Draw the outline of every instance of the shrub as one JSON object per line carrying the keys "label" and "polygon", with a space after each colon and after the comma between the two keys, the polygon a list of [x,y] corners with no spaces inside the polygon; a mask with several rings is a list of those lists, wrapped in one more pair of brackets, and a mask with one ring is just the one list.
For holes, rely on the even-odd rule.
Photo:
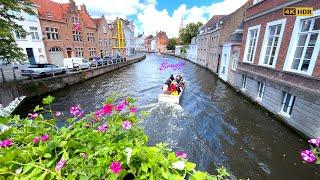
{"label": "shrub", "polygon": [[[155,146],[147,146],[148,137],[144,133],[136,124],[139,120],[137,116],[137,110],[134,99],[128,98],[115,105],[118,100],[114,98],[109,98],[102,104],[101,109],[91,113],[85,114],[79,105],[72,106],[68,114],[64,114],[60,112],[53,111],[50,106],[54,99],[53,97],[49,96],[43,99],[44,106],[37,106],[34,110],[28,117],[23,119],[18,116],[4,117],[0,118],[0,123],[5,126],[0,135],[0,179],[32,179],[36,178],[43,179],[183,179],[187,178],[194,179],[221,179],[229,176],[224,168],[218,169],[218,176],[213,176],[195,169],[196,164],[192,163],[187,160],[187,154],[181,151],[176,153],[167,148],[165,144],[158,144]],[[56,123],[57,119],[66,121],[64,126],[57,128]],[[146,113],[141,111],[141,119],[145,117]]]}

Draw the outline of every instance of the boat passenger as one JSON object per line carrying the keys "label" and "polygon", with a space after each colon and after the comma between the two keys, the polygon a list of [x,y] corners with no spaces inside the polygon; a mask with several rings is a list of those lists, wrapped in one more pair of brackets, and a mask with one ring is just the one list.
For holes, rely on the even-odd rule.
{"label": "boat passenger", "polygon": [[170,77],[171,81],[174,81],[175,79],[172,73]]}
{"label": "boat passenger", "polygon": [[176,84],[177,84],[174,80],[169,87],[169,92],[171,93],[175,91],[176,91],[176,86],[177,88]]}

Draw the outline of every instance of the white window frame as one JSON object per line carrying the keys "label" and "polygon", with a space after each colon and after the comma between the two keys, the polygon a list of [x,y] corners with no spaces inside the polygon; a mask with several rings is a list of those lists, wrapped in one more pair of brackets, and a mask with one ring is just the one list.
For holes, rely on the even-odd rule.
{"label": "white window frame", "polygon": [[254,5],[263,1],[264,0],[254,0],[253,2],[253,6]]}
{"label": "white window frame", "polygon": [[[232,56],[232,70],[236,70],[237,68],[238,63],[239,59],[239,52],[237,49],[236,51],[233,51]],[[235,56],[235,53],[233,52],[237,52],[237,56]],[[234,57],[238,57],[236,58]]]}
{"label": "white window frame", "polygon": [[[283,96],[281,108],[280,113],[285,116],[287,117],[291,117],[291,114],[293,109],[295,98],[296,97],[291,94],[286,92],[283,92],[284,95]],[[284,109],[285,103],[287,99],[289,94],[290,94],[290,98],[289,103],[287,109],[287,111],[284,111]]]}
{"label": "white window frame", "polygon": [[306,75],[311,76],[314,70],[315,64],[316,64],[317,56],[319,55],[320,45],[320,32],[318,35],[317,39],[311,59],[309,66],[309,68],[307,72],[291,69],[291,66],[293,62],[297,44],[298,44],[299,37],[298,35],[300,31],[302,24],[302,20],[313,18],[317,16],[320,16],[320,10],[317,10],[313,12],[313,16],[300,16],[296,17],[296,19],[292,33],[291,40],[289,45],[285,62],[284,67],[283,69],[286,71],[293,72]]}
{"label": "white window frame", "polygon": [[242,76],[242,84],[241,89],[244,90],[246,89],[247,83],[247,77],[243,75]]}
{"label": "white window frame", "polygon": [[[269,22],[266,25],[266,27],[264,37],[259,60],[259,65],[268,67],[275,68],[278,56],[282,41],[282,39],[286,23],[286,18],[282,19],[280,19],[275,21]],[[270,29],[271,26],[275,26],[276,25],[281,25],[281,30],[279,36],[278,42],[275,53],[272,65],[266,64],[264,64],[264,60],[266,55],[267,47],[269,39]],[[273,40],[271,48],[272,47],[273,47],[274,43],[274,40]],[[270,58],[269,56],[269,60],[270,62]],[[272,49],[270,51],[271,53]]]}
{"label": "white window frame", "polygon": [[38,31],[38,27],[32,26],[29,27],[30,31],[31,39],[34,41],[39,41],[40,39],[40,37]]}
{"label": "white window frame", "polygon": [[[49,26],[45,27],[46,29],[46,36],[47,40],[59,40],[60,37],[59,36],[58,28],[54,27],[50,27]],[[51,38],[48,38],[49,37]]]}
{"label": "white window frame", "polygon": [[[259,40],[259,36],[260,30],[261,25],[260,24],[258,25],[249,27],[247,33],[246,44],[243,58],[243,62],[249,63],[253,63],[255,58],[256,51]],[[252,30],[254,30],[257,29],[257,34],[255,48],[254,46],[252,61],[248,61],[247,58],[249,45],[250,33],[248,33]]]}
{"label": "white window frame", "polygon": [[[266,86],[264,82],[258,82],[257,97],[255,98],[261,101],[263,98],[264,93],[265,89],[265,85]],[[260,94],[261,92],[261,97],[259,96]]]}
{"label": "white window frame", "polygon": [[81,42],[82,41],[81,32],[82,31],[74,31],[76,30],[72,31],[73,36],[73,40],[77,42]]}

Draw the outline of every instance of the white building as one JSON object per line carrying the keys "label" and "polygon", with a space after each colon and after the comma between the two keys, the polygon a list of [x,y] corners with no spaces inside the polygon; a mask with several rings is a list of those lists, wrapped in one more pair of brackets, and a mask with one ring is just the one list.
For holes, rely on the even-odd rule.
{"label": "white building", "polygon": [[153,39],[151,42],[151,51],[155,52],[156,48],[156,39]]}
{"label": "white building", "polygon": [[143,34],[139,34],[135,39],[135,50],[138,51],[145,51],[144,43],[145,39],[145,37],[144,32]]}
{"label": "white building", "polygon": [[135,45],[134,28],[135,28],[132,21],[126,21],[124,28],[125,39],[126,45],[125,44],[126,48],[126,55],[129,56],[135,55]]}
{"label": "white building", "polygon": [[30,15],[24,12],[14,12],[17,16],[21,16],[25,19],[22,21],[17,21],[16,23],[22,26],[22,27],[30,34],[25,37],[22,36],[15,32],[13,32],[16,42],[21,49],[22,47],[24,53],[31,64],[40,63],[45,63],[47,62],[46,58],[45,49],[42,36],[40,22],[38,16],[38,12],[37,7],[36,5],[32,5],[31,8],[37,15]]}
{"label": "white building", "polygon": [[197,40],[196,36],[195,38],[194,36],[191,41],[191,43],[188,49],[187,50],[187,59],[191,60],[191,61],[196,63],[197,61],[197,51],[198,47],[196,42]]}

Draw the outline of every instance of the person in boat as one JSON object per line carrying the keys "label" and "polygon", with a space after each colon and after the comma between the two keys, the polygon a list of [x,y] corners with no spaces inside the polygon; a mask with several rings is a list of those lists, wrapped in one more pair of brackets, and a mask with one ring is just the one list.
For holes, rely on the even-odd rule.
{"label": "person in boat", "polygon": [[170,96],[171,95],[178,95],[177,86],[177,85],[176,81],[173,81],[169,87]]}
{"label": "person in boat", "polygon": [[175,79],[172,73],[170,77],[171,81],[174,81]]}

